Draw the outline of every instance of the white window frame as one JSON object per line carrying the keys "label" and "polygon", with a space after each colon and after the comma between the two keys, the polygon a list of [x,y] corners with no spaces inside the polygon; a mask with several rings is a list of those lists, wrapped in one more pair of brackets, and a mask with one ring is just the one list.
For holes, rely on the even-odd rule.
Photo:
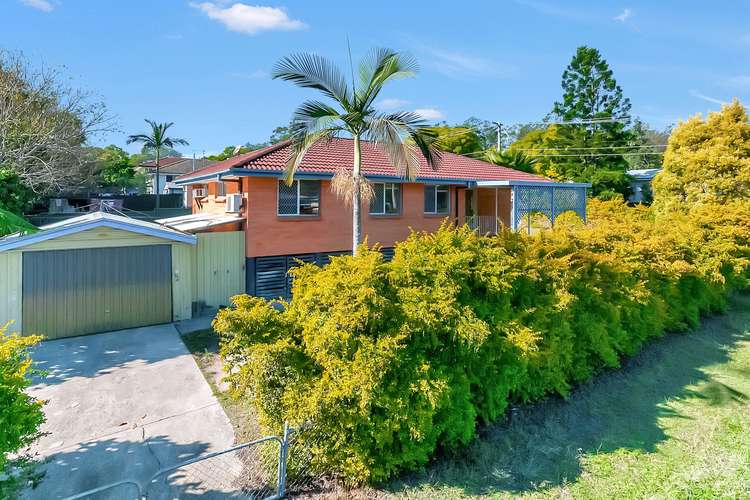
{"label": "white window frame", "polygon": [[[425,184],[425,196],[427,196],[427,187],[434,187],[434,204],[435,210],[431,212],[423,212],[428,215],[450,215],[451,211],[451,206],[450,185],[445,185]],[[437,200],[439,191],[442,192],[446,192],[448,200],[447,208],[445,212],[439,212]]]}
{"label": "white window frame", "polygon": [[[322,188],[320,181],[315,180],[303,179],[301,180],[297,179],[293,181],[295,182],[297,187],[296,194],[296,212],[292,214],[283,214],[279,213],[280,197],[280,187],[283,180],[279,180],[277,186],[277,217],[319,217],[320,213],[321,194]],[[316,182],[318,186],[318,211],[314,214],[304,214],[300,213],[300,190],[302,181]]]}
{"label": "white window frame", "polygon": [[[382,185],[384,190],[383,197],[383,210],[379,212],[373,212],[371,209],[371,204],[368,208],[368,214],[378,216],[397,216],[401,215],[402,211],[402,205],[403,191],[401,183],[389,182],[377,182],[372,184],[374,186],[378,185]],[[386,194],[386,187],[390,185],[391,186],[398,186],[398,212],[386,212],[385,208]]]}

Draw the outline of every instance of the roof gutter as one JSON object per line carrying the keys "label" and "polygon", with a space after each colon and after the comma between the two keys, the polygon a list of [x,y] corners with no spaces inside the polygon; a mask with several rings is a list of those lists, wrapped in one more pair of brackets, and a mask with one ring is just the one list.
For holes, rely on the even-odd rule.
{"label": "roof gutter", "polygon": [[[283,172],[275,170],[250,170],[242,168],[231,168],[216,172],[182,179],[178,179],[172,182],[178,185],[184,185],[204,181],[213,180],[217,181],[227,177],[265,177],[282,178]],[[473,181],[461,179],[418,177],[414,182],[437,184],[454,184],[467,186]],[[295,174],[295,178],[300,179],[329,179],[333,177],[334,173],[320,172],[302,172]],[[371,179],[395,181],[405,181],[405,179],[397,176],[393,176],[378,174],[373,175],[365,175],[366,179]]]}
{"label": "roof gutter", "polygon": [[481,187],[506,187],[517,186],[540,187],[550,187],[573,188],[590,188],[592,184],[588,183],[563,182],[545,181],[505,180],[499,180],[495,181],[475,181],[471,183],[472,186]]}

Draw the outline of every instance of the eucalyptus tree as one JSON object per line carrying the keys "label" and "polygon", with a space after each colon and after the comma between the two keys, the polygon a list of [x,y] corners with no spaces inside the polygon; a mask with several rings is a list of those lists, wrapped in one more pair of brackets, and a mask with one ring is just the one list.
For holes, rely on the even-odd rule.
{"label": "eucalyptus tree", "polygon": [[374,50],[359,63],[357,80],[352,66],[351,87],[338,67],[329,60],[316,54],[303,53],[290,55],[280,60],[273,69],[273,78],[292,82],[300,87],[318,90],[329,101],[311,100],[302,103],[293,114],[290,130],[291,153],[286,164],[284,179],[290,186],[307,152],[317,143],[331,140],[342,135],[352,136],[353,144],[352,169],[339,171],[334,177],[331,188],[352,207],[352,223],[353,229],[352,250],[355,255],[361,239],[361,204],[372,196],[372,188],[362,175],[362,140],[369,140],[386,152],[399,175],[405,179],[414,180],[419,171],[419,153],[431,168],[438,168],[441,153],[435,148],[436,135],[418,113],[407,111],[385,113],[377,110],[375,102],[387,82],[413,76],[418,72],[418,65],[412,57],[383,48]]}
{"label": "eucalyptus tree", "polygon": [[130,135],[127,140],[127,144],[137,143],[141,143],[147,148],[152,149],[155,153],[155,166],[156,170],[155,181],[155,209],[158,213],[160,206],[160,188],[159,184],[160,178],[160,153],[163,148],[173,148],[178,145],[186,145],[190,144],[186,140],[167,136],[167,130],[174,124],[173,122],[165,123],[157,123],[151,120],[145,119],[151,129],[148,134],[140,134]]}

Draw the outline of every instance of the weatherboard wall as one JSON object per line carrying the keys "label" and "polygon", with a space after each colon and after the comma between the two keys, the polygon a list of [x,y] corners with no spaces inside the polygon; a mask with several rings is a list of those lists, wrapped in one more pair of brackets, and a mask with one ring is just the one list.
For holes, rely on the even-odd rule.
{"label": "weatherboard wall", "polygon": [[10,321],[9,332],[22,332],[22,256],[21,252],[0,252],[0,327]]}

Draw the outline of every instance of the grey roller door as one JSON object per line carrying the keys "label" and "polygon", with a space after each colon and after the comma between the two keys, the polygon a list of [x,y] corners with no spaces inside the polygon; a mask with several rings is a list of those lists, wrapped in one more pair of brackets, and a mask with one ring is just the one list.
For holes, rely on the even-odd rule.
{"label": "grey roller door", "polygon": [[23,329],[27,334],[39,333],[50,339],[170,322],[172,318],[171,261],[171,247],[167,245],[23,252]]}

